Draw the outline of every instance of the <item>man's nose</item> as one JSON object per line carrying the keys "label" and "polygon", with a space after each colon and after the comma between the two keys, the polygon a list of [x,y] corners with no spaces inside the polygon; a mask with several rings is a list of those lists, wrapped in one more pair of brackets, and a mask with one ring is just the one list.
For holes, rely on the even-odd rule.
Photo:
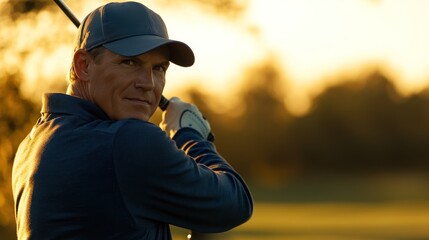
{"label": "man's nose", "polygon": [[135,83],[135,87],[137,88],[141,88],[145,90],[152,90],[154,87],[154,82],[153,77],[152,70],[143,70],[145,71],[141,71],[136,78]]}

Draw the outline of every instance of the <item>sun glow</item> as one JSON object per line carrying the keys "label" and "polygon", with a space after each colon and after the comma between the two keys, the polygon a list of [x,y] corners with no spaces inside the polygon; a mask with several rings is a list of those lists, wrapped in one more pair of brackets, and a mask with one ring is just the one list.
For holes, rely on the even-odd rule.
{"label": "sun glow", "polygon": [[[167,96],[172,96],[191,85],[198,86],[202,89],[219,96],[219,101],[230,101],[242,83],[242,78],[247,67],[272,56],[279,61],[287,82],[285,103],[295,114],[303,113],[308,108],[312,94],[322,88],[330,77],[348,70],[352,73],[367,69],[367,66],[378,66],[394,77],[402,93],[410,93],[426,87],[429,74],[429,16],[425,11],[429,6],[429,2],[424,0],[396,1],[342,0],[331,0],[321,1],[315,0],[295,1],[269,0],[250,0],[247,10],[237,18],[228,18],[208,12],[190,2],[183,4],[168,4],[164,1],[151,0],[143,2],[162,16],[167,24],[171,38],[180,40],[190,45],[196,55],[196,63],[192,68],[171,67],[168,73],[168,80],[165,92]],[[14,39],[3,52],[8,71],[14,71],[18,68],[25,69],[25,88],[28,96],[43,91],[49,91],[50,86],[64,79],[69,67],[74,34],[76,29],[60,11],[53,5],[51,10],[27,15],[14,23],[5,23],[6,28],[0,29],[0,35]],[[94,8],[109,1],[66,1],[80,20]]]}

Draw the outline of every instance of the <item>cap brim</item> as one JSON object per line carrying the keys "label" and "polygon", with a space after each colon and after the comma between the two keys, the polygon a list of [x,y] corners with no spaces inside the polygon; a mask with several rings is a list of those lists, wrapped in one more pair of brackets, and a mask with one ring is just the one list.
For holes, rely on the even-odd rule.
{"label": "cap brim", "polygon": [[126,38],[103,44],[103,46],[115,53],[124,56],[136,56],[145,53],[161,46],[168,46],[170,50],[170,61],[176,64],[181,66],[186,67],[192,66],[195,60],[194,54],[190,47],[184,43],[179,41],[171,40],[163,38],[153,35],[139,35]]}

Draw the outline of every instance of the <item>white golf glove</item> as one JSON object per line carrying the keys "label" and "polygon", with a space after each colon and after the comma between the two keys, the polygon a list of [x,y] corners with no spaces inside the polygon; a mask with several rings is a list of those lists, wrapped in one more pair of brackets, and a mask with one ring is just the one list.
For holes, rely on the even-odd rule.
{"label": "white golf glove", "polygon": [[183,128],[191,128],[199,132],[206,140],[209,137],[211,130],[209,122],[205,119],[201,113],[195,105],[181,101],[178,97],[174,97],[169,100],[170,102],[167,109],[163,112],[162,116],[162,120],[159,126],[163,130],[172,138],[173,138],[177,131]]}

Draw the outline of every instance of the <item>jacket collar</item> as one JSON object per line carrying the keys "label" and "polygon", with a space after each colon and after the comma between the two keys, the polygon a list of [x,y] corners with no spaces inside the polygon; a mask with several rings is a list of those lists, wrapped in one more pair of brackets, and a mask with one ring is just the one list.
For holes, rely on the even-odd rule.
{"label": "jacket collar", "polygon": [[108,116],[95,104],[89,101],[76,97],[60,93],[48,93],[43,96],[41,114],[49,113],[60,114],[77,115],[87,119],[94,119],[109,120]]}

